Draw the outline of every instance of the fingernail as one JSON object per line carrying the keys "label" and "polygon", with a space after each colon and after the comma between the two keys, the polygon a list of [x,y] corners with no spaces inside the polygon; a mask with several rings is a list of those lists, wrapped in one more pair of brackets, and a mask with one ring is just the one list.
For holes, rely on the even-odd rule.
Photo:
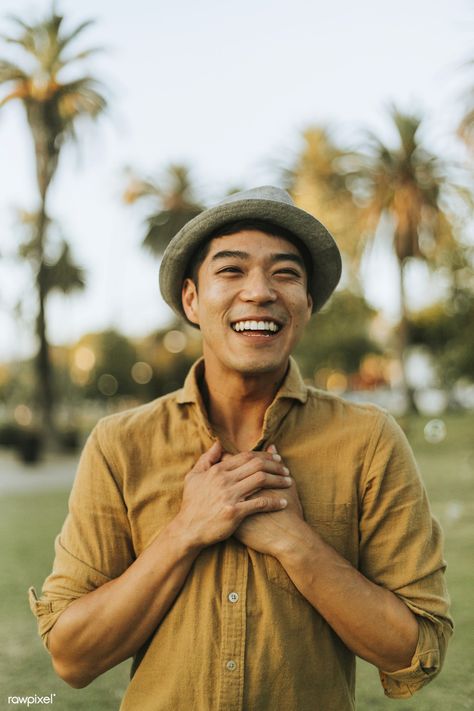
{"label": "fingernail", "polygon": [[273,444],[268,447],[268,451],[271,452],[276,453],[277,451],[275,445],[274,446]]}
{"label": "fingernail", "polygon": [[290,474],[289,469],[285,466],[284,465],[283,470],[284,475],[288,475]]}
{"label": "fingernail", "polygon": [[281,500],[280,498],[280,504],[282,508],[286,507],[288,502],[287,501],[287,500],[282,498]]}
{"label": "fingernail", "polygon": [[272,454],[272,459],[279,462],[280,460],[281,462],[281,456],[278,454]]}

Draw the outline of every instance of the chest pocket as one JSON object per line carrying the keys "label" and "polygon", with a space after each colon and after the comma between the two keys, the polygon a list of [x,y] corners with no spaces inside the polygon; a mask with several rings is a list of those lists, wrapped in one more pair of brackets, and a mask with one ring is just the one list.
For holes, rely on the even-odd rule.
{"label": "chest pocket", "polygon": [[[330,545],[341,555],[357,567],[358,535],[357,514],[355,504],[339,504],[316,501],[304,501],[304,507],[305,519],[324,541]],[[273,584],[293,595],[300,596],[299,592],[277,559],[272,556],[264,555],[267,578]]]}

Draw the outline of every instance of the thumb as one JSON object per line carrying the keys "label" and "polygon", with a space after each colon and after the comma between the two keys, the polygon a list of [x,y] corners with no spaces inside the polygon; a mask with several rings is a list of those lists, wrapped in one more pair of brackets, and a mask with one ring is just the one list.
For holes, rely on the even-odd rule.
{"label": "thumb", "polygon": [[223,450],[221,443],[217,439],[210,448],[205,452],[201,456],[199,460],[201,467],[208,468],[220,461],[222,456]]}

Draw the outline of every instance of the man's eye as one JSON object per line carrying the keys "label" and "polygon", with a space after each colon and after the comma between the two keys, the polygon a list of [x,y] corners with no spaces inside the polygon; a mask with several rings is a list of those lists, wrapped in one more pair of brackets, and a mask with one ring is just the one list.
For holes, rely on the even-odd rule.
{"label": "man's eye", "polygon": [[297,277],[301,277],[301,273],[296,270],[289,268],[282,268],[277,270],[276,274],[282,274]]}
{"label": "man's eye", "polygon": [[218,274],[225,273],[239,273],[242,271],[239,267],[233,266],[229,266],[221,269],[217,272]]}

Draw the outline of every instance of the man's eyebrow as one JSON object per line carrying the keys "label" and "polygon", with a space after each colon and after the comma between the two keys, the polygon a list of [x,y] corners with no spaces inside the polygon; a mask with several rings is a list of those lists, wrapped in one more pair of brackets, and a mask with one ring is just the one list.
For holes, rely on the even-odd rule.
{"label": "man's eyebrow", "polygon": [[246,259],[250,258],[250,254],[242,251],[234,250],[222,250],[215,253],[212,258],[211,262],[222,258],[231,258]]}
{"label": "man's eyebrow", "polygon": [[[251,255],[249,253],[238,250],[222,250],[213,254],[211,261],[215,261],[221,259],[235,258],[243,260],[249,259]],[[305,268],[304,260],[298,255],[294,253],[275,253],[270,255],[270,262],[275,263],[282,261],[290,261],[297,264],[303,269]]]}
{"label": "man's eyebrow", "polygon": [[290,261],[299,265],[303,269],[305,268],[305,264],[303,258],[297,254],[293,253],[280,253],[276,254],[271,254],[271,261],[274,263],[281,261]]}

